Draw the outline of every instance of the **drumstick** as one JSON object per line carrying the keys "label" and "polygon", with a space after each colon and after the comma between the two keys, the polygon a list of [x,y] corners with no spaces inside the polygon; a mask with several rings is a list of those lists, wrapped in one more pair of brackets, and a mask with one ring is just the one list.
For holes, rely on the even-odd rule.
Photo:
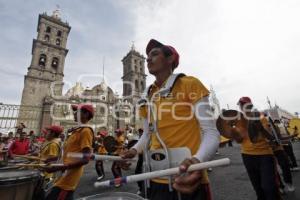
{"label": "drumstick", "polygon": [[[113,186],[119,184],[125,184],[135,182],[142,181],[155,178],[180,174],[179,167],[175,167],[177,168],[172,168],[164,170],[155,171],[146,173],[128,176],[121,177],[116,179],[109,180],[101,182],[95,182],[94,185],[95,187],[108,186]],[[230,159],[228,158],[224,158],[222,159],[200,163],[191,165],[188,169],[187,171],[190,172],[209,168],[221,166],[230,164]]]}
{"label": "drumstick", "polygon": [[35,156],[21,155],[15,155],[15,157],[18,157],[27,159],[32,160],[45,161],[45,159],[41,159],[41,158]]}
{"label": "drumstick", "polygon": [[[122,157],[118,156],[102,155],[95,154],[91,154],[91,159],[96,160],[100,160],[117,161],[134,161],[138,160],[136,158],[130,159],[123,159]],[[78,158],[83,159],[84,155],[83,153],[68,153],[67,157]]]}
{"label": "drumstick", "polygon": [[49,167],[47,166],[51,167],[64,166],[64,164],[46,164],[42,163],[36,164],[27,164],[19,163],[21,164],[16,164],[16,166],[23,167],[44,167],[46,166]]}

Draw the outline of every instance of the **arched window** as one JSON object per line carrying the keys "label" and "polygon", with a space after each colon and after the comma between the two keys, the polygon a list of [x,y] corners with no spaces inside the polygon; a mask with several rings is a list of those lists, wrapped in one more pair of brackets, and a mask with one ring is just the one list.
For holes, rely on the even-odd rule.
{"label": "arched window", "polygon": [[56,39],[56,45],[58,45],[58,47],[61,43],[60,39]]}
{"label": "arched window", "polygon": [[141,84],[141,90],[142,90],[146,89],[144,88],[144,84],[142,80],[140,86]]}
{"label": "arched window", "polygon": [[46,66],[46,59],[47,59],[45,54],[41,54],[39,60],[39,66],[44,67]]}
{"label": "arched window", "polygon": [[49,35],[45,35],[44,40],[47,42],[49,42],[50,38]]}
{"label": "arched window", "polygon": [[62,33],[59,29],[57,32],[57,36],[60,37],[62,36]]}
{"label": "arched window", "polygon": [[138,80],[135,80],[135,87],[138,92],[139,88]]}
{"label": "arched window", "polygon": [[138,68],[135,64],[135,72],[138,72]]}
{"label": "arched window", "polygon": [[52,61],[52,65],[51,66],[55,69],[57,69],[59,64],[59,59],[56,57],[54,57]]}
{"label": "arched window", "polygon": [[47,34],[48,33],[51,33],[51,28],[48,26],[46,29]]}

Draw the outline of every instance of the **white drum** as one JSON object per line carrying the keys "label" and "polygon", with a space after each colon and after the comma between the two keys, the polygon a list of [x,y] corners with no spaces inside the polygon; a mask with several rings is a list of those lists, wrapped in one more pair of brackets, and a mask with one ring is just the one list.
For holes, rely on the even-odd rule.
{"label": "white drum", "polygon": [[145,200],[145,199],[137,195],[132,193],[120,192],[115,192],[113,193],[108,193],[98,194],[86,197],[81,198],[80,200]]}

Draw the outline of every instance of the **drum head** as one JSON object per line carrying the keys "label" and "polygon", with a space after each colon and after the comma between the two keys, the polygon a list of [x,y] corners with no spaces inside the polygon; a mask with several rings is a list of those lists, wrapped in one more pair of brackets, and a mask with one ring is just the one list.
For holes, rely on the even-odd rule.
{"label": "drum head", "polygon": [[39,171],[35,170],[8,170],[10,171],[0,172],[0,185],[7,185],[14,184],[31,180],[35,180],[39,178],[40,176],[40,175]]}
{"label": "drum head", "polygon": [[109,193],[99,194],[82,198],[82,200],[84,199],[87,200],[143,200],[145,199],[135,194],[123,192],[116,192],[114,193]]}
{"label": "drum head", "polygon": [[108,153],[112,153],[116,151],[117,149],[118,143],[115,139],[115,138],[111,136],[108,136],[104,138],[103,143],[103,144],[105,148]]}
{"label": "drum head", "polygon": [[241,112],[234,110],[225,110],[227,111],[223,111],[221,115],[218,118],[216,124],[218,130],[223,137],[230,139],[232,139],[231,130],[233,125],[235,125],[241,131],[240,133],[243,138],[247,133],[247,120],[246,120]]}

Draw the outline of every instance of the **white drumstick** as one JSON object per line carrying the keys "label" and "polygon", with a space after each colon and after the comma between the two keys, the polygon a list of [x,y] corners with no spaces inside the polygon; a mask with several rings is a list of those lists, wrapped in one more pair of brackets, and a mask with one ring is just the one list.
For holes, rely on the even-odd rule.
{"label": "white drumstick", "polygon": [[[117,161],[134,161],[138,160],[136,158],[130,159],[123,159],[122,157],[118,156],[101,155],[95,154],[91,154],[91,159],[96,160],[100,160]],[[83,153],[68,153],[67,157],[78,158],[83,159],[84,155]]]}
{"label": "white drumstick", "polygon": [[[162,177],[168,176],[175,175],[180,173],[179,168],[180,167],[175,167],[177,168],[172,168],[164,170],[155,171],[147,173],[140,174],[122,177],[116,179],[104,181],[102,182],[97,182],[93,185],[96,187],[107,186],[113,186],[117,184],[123,184],[141,181]],[[215,160],[191,165],[188,169],[188,172],[190,172],[209,168],[227,165],[231,164],[230,163],[230,159],[228,158],[222,158],[224,159]]]}

